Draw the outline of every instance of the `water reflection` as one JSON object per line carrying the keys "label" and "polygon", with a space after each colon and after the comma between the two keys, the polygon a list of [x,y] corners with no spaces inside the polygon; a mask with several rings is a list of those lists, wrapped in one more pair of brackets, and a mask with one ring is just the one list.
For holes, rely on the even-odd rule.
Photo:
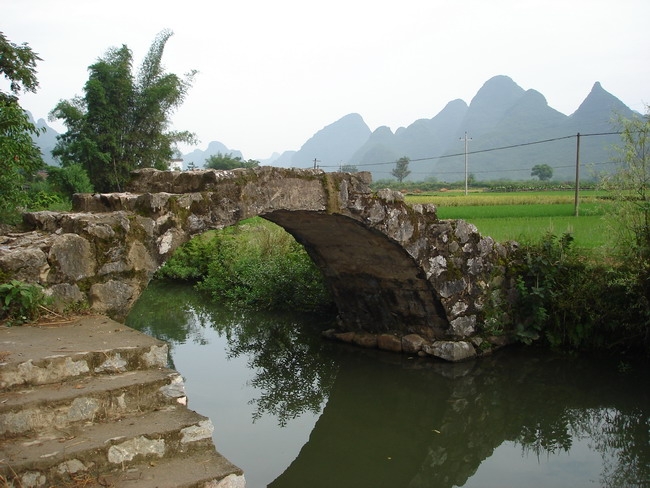
{"label": "water reflection", "polygon": [[[256,372],[248,384],[261,392],[261,396],[249,401],[257,407],[252,420],[260,419],[265,413],[275,416],[281,426],[305,412],[319,413],[327,397],[336,376],[336,361],[324,352],[327,344],[320,339],[319,332],[325,327],[314,316],[258,313],[214,306],[194,292],[188,293],[188,287],[171,283],[155,282],[140,299],[127,319],[127,325],[169,342],[172,350],[170,361],[173,367],[173,344],[190,342],[205,344],[204,336],[206,328],[211,328],[227,338],[228,349],[226,353],[229,358],[244,356],[248,358],[248,368]],[[310,321],[308,326],[303,322]]]}
{"label": "water reflection", "polygon": [[[478,361],[459,364],[448,364],[353,348],[322,341],[309,325],[294,318],[240,312],[203,304],[197,294],[163,286],[153,286],[147,291],[128,318],[128,324],[176,344],[191,343],[201,347],[209,330],[227,338],[226,355],[247,358],[248,367],[254,371],[251,382],[260,396],[249,400],[256,406],[252,421],[270,414],[290,430],[293,418],[305,412],[317,413],[325,406],[305,445],[292,463],[279,470],[282,474],[267,482],[272,488],[305,487],[423,487],[482,486],[482,466],[489,464],[494,452],[509,443],[515,446],[507,459],[504,472],[531,456],[545,463],[585,448],[600,455],[594,469],[577,477],[577,467],[567,462],[568,470],[544,486],[632,486],[650,486],[650,397],[647,386],[647,371],[638,365],[625,375],[609,362],[555,356],[529,349],[513,350]],[[245,466],[244,460],[232,459]]]}

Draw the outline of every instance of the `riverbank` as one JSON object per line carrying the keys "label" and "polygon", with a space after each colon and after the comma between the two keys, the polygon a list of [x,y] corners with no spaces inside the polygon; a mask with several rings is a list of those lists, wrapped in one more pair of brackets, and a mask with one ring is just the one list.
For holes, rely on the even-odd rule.
{"label": "riverbank", "polygon": [[212,438],[213,427],[211,420],[188,408],[182,377],[174,370],[168,368],[168,345],[106,317],[94,315],[69,319],[45,320],[32,325],[16,327],[0,326],[0,486],[82,486],[143,487],[210,486],[216,488],[241,488],[245,486],[243,472],[216,451]]}

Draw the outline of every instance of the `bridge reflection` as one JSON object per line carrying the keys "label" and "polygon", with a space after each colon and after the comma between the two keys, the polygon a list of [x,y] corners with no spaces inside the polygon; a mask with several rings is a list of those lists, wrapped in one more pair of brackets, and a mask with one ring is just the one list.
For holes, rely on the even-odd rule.
{"label": "bridge reflection", "polygon": [[[339,368],[326,405],[307,442],[294,462],[269,486],[273,488],[304,486],[442,487],[463,486],[485,460],[506,441],[518,443],[523,451],[539,457],[571,450],[574,438],[587,437],[606,462],[600,480],[603,486],[642,486],[650,480],[650,454],[648,450],[649,398],[646,389],[643,407],[630,399],[629,390],[638,391],[633,381],[617,381],[610,378],[617,373],[604,367],[595,377],[593,369],[582,371],[582,362],[569,358],[528,358],[528,352],[521,351],[462,364],[421,364],[416,361],[385,361],[381,353],[370,361],[355,350],[338,358]],[[604,392],[602,384],[611,385]]]}

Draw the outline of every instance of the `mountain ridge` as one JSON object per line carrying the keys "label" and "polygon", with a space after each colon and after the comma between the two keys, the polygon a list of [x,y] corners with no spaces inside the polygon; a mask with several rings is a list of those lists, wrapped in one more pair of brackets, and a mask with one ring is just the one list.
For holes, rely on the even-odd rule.
{"label": "mountain ridge", "polygon": [[[589,94],[573,115],[565,115],[549,106],[544,95],[534,89],[524,90],[508,77],[499,75],[488,80],[472,99],[460,122],[446,117],[443,110],[429,122],[437,118],[440,125],[446,127],[445,142],[441,143],[437,151],[430,146],[427,155],[417,151],[415,144],[410,145],[410,152],[395,142],[396,138],[382,129],[382,145],[378,145],[372,136],[356,154],[350,164],[359,164],[358,169],[372,171],[374,179],[391,177],[392,166],[381,163],[405,156],[410,158],[411,180],[434,178],[443,181],[458,181],[464,178],[464,149],[462,140],[466,130],[470,139],[468,148],[469,170],[478,179],[530,179],[531,168],[536,164],[548,164],[554,168],[555,179],[568,180],[574,176],[575,156],[575,134],[604,133],[602,137],[581,138],[581,161],[602,167],[611,159],[608,148],[619,141],[617,134],[605,134],[616,131],[612,121],[614,114],[629,118],[634,112],[613,95],[606,91],[599,82],[595,82]],[[420,120],[407,127],[398,129],[394,135],[409,132]],[[549,139],[548,144],[534,144]]]}
{"label": "mountain ridge", "polygon": [[[554,177],[558,179],[570,178],[575,157],[574,142],[565,137],[574,134],[614,132],[613,115],[628,117],[635,113],[596,81],[591,90],[573,114],[566,115],[550,107],[543,94],[533,89],[525,90],[507,75],[497,75],[487,80],[468,104],[459,98],[448,102],[443,109],[431,118],[419,119],[405,127],[400,127],[393,132],[388,126],[379,126],[372,132],[359,113],[347,114],[318,131],[297,150],[288,150],[261,161],[263,165],[307,168],[316,165],[328,171],[337,170],[343,164],[356,165],[358,169],[372,172],[375,179],[391,177],[391,163],[404,156],[410,158],[411,179],[435,178],[444,181],[455,181],[464,177],[459,158],[464,149],[462,140],[466,131],[469,137],[470,171],[479,179],[530,179],[530,168],[536,164],[548,164],[555,168]],[[220,152],[245,159],[240,151],[231,149],[217,140],[209,142],[205,150],[197,148],[183,155],[185,170],[190,163],[201,168],[207,158]],[[582,160],[600,163],[607,158],[605,149],[618,141],[618,136],[610,134],[584,141],[581,150]],[[54,146],[56,133],[41,119],[36,123],[47,131],[35,141],[46,155]],[[540,146],[529,143],[557,138],[556,143]],[[499,151],[493,149],[507,146],[520,146]],[[49,164],[57,163],[48,157]]]}

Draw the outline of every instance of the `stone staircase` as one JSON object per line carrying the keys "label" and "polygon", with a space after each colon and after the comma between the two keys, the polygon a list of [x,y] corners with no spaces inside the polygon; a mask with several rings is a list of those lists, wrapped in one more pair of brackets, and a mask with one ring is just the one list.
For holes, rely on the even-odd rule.
{"label": "stone staircase", "polygon": [[180,373],[167,368],[167,345],[103,316],[90,316],[63,324],[14,327],[0,327],[0,487],[159,487],[243,488],[245,483],[242,471],[217,452],[212,439],[213,426],[209,419],[189,409]]}

